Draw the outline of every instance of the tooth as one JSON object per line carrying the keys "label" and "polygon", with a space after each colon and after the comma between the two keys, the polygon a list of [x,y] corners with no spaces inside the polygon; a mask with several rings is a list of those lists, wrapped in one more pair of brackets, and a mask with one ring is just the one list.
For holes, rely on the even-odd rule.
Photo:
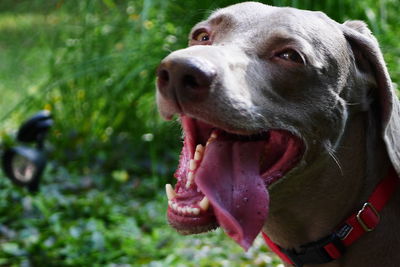
{"label": "tooth", "polygon": [[180,210],[180,212],[184,214],[186,210],[186,208],[185,207],[181,207]]}
{"label": "tooth", "polygon": [[194,172],[191,172],[191,170],[188,174],[188,178],[186,178],[190,181],[193,181],[194,179]]}
{"label": "tooth", "polygon": [[204,152],[204,147],[200,144],[199,143],[196,147],[194,159],[197,161],[201,160],[202,156]]}
{"label": "tooth", "polygon": [[207,141],[206,146],[208,145],[216,139],[218,135],[216,131],[214,130],[211,134],[208,140]]}
{"label": "tooth", "polygon": [[200,144],[199,143],[196,147],[196,151],[200,152],[201,154],[204,150],[204,146]]}
{"label": "tooth", "polygon": [[196,151],[194,156],[194,160],[196,161],[200,161],[202,157],[202,156],[199,151]]}
{"label": "tooth", "polygon": [[204,197],[198,204],[201,209],[205,211],[208,209],[209,205],[209,201],[207,197]]}
{"label": "tooth", "polygon": [[176,197],[176,194],[172,186],[170,185],[172,184],[166,184],[165,189],[166,187],[166,193],[168,200],[171,200]]}
{"label": "tooth", "polygon": [[193,208],[192,211],[192,212],[194,215],[198,215],[200,212],[201,211],[197,208]]}
{"label": "tooth", "polygon": [[193,214],[193,208],[189,207],[187,207],[187,213],[192,214]]}
{"label": "tooth", "polygon": [[192,183],[194,179],[194,172],[190,171],[189,171],[186,184],[186,188],[189,188]]}
{"label": "tooth", "polygon": [[192,159],[191,158],[189,165],[189,170],[195,171],[194,170],[196,169],[197,165],[197,163]]}
{"label": "tooth", "polygon": [[192,208],[189,207],[185,207],[184,209],[184,213],[190,213],[190,209]]}

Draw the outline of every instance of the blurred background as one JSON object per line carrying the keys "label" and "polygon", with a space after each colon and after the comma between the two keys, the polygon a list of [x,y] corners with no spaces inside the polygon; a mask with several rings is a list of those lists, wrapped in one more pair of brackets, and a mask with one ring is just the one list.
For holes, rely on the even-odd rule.
{"label": "blurred background", "polygon": [[[0,266],[266,266],[279,266],[279,261],[268,252],[260,238],[247,254],[220,231],[198,236],[179,237],[168,225],[165,218],[166,198],[163,190],[165,183],[173,183],[173,173],[177,164],[181,140],[179,125],[175,122],[164,123],[158,116],[154,100],[155,70],[159,61],[171,51],[186,46],[188,32],[194,23],[206,17],[213,9],[238,2],[225,0],[180,1],[176,0],[0,0],[0,149],[13,144],[15,132],[20,123],[38,110],[45,109],[51,111],[56,121],[47,144],[50,155],[50,163],[44,175],[40,192],[35,195],[15,186],[0,173]],[[398,84],[400,77],[400,21],[398,17],[399,0],[366,0],[362,1],[342,0],[273,0],[262,2],[274,5],[324,11],[339,23],[349,19],[365,20],[380,42],[394,83]]]}

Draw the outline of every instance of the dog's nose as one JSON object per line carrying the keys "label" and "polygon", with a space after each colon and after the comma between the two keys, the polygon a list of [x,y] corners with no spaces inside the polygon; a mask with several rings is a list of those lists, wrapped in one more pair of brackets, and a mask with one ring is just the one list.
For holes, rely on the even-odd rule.
{"label": "dog's nose", "polygon": [[195,101],[199,101],[208,95],[211,86],[216,76],[216,71],[212,64],[205,60],[194,58],[174,58],[170,59],[166,58],[161,63],[157,71],[157,83],[158,89],[163,96],[170,99],[179,100],[180,102]]}

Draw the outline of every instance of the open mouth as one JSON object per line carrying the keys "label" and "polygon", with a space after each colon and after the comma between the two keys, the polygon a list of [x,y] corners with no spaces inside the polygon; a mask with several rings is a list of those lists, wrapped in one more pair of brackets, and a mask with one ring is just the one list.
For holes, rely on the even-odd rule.
{"label": "open mouth", "polygon": [[174,188],[167,183],[166,188],[168,200],[168,210],[167,214],[169,223],[182,234],[193,234],[208,231],[220,226],[224,229],[227,234],[246,250],[250,247],[254,240],[261,230],[267,218],[269,205],[268,186],[277,181],[298,164],[304,152],[304,144],[299,138],[284,130],[273,130],[253,135],[236,135],[186,116],[182,116],[181,121],[184,133],[184,143],[180,157],[179,165],[175,175],[177,182]]}

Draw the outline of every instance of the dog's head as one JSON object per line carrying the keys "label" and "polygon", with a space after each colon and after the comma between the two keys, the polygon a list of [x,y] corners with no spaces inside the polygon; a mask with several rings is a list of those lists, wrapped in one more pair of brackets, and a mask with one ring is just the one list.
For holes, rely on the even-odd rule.
{"label": "dog's head", "polygon": [[340,143],[349,116],[353,113],[368,109],[370,97],[377,88],[382,108],[382,127],[387,144],[392,146],[393,140],[387,129],[397,125],[391,122],[394,98],[389,77],[377,44],[365,25],[360,22],[337,23],[322,13],[286,8],[278,8],[252,2],[246,2],[215,11],[208,19],[194,26],[189,36],[189,47],[172,53],[161,62],[157,72],[157,100],[160,112],[165,119],[171,119],[174,114],[179,114],[184,133],[184,143],[176,173],[177,183],[174,190],[167,184],[167,192],[169,199],[168,218],[171,225],[183,234],[200,233],[220,226],[235,240],[247,250],[263,226],[267,217],[269,204],[268,189],[273,190],[274,185],[289,179],[302,179],[307,170],[323,163]]}

